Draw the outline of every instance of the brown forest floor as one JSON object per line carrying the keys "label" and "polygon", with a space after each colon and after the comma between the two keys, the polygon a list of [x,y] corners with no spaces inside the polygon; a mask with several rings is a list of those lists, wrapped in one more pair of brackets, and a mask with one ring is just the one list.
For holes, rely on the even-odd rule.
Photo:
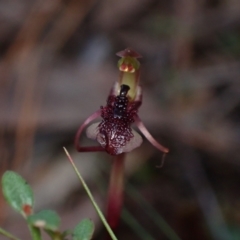
{"label": "brown forest floor", "polygon": [[[59,212],[62,218],[62,229],[71,227],[84,217],[90,217],[95,221],[97,228],[94,239],[102,239],[104,230],[66,159],[61,146],[67,146],[102,207],[105,203],[109,167],[112,160],[104,153],[89,153],[79,154],[74,150],[73,141],[78,126],[92,113],[104,105],[111,86],[118,79],[117,58],[114,53],[127,47],[131,47],[142,54],[141,84],[144,92],[143,103],[139,114],[155,138],[171,149],[162,168],[157,168],[163,155],[145,141],[141,147],[129,155],[126,165],[126,181],[125,202],[122,221],[117,234],[120,239],[146,239],[177,240],[174,232],[183,240],[240,240],[240,45],[240,0],[205,0],[199,1],[185,0],[159,1],[155,0],[89,1],[80,0],[54,1],[11,1],[0,1],[0,168],[1,174],[7,169],[13,169],[25,176],[33,187],[36,195],[36,209],[51,208]],[[24,239],[29,238],[26,228],[20,218],[16,218],[15,213],[8,209],[1,197],[0,208],[6,210],[0,212],[1,225]]]}

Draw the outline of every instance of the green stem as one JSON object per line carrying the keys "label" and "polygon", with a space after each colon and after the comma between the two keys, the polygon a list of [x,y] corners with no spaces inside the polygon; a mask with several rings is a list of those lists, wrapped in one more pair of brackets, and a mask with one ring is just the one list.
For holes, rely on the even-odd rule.
{"label": "green stem", "polygon": [[66,148],[63,148],[66,154],[74,169],[84,188],[93,205],[101,220],[105,227],[112,239],[113,240],[117,240],[116,236],[115,235],[107,222],[103,214],[99,208],[91,193],[91,192],[81,175],[78,170]]}
{"label": "green stem", "polygon": [[5,230],[1,228],[0,229],[0,234],[1,234],[9,238],[9,239],[16,240],[20,240],[20,239],[10,233]]}
{"label": "green stem", "polygon": [[36,227],[29,225],[28,225],[32,238],[32,240],[42,240],[41,235],[40,229]]}

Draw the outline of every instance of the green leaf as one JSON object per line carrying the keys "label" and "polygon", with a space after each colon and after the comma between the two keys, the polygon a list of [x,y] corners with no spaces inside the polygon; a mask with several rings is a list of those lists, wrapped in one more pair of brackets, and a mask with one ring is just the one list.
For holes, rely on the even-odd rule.
{"label": "green leaf", "polygon": [[73,233],[73,240],[90,240],[92,237],[94,230],[94,225],[92,221],[88,219],[84,219],[74,228]]}
{"label": "green leaf", "polygon": [[12,171],[6,171],[3,176],[2,179],[2,184],[3,194],[6,200],[13,209],[20,213],[25,217],[31,214],[32,212],[33,205],[34,201],[33,196],[33,192],[31,188],[23,178],[18,174]]}
{"label": "green leaf", "polygon": [[36,227],[45,229],[46,230],[54,231],[54,232],[58,230],[60,223],[60,217],[54,211],[50,210],[44,210],[32,215],[27,218],[28,223]]}

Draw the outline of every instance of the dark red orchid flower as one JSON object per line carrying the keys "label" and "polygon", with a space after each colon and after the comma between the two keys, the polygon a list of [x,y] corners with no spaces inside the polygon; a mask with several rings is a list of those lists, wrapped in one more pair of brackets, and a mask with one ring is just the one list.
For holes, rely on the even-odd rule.
{"label": "dark red orchid flower", "polygon": [[[142,102],[142,90],[139,84],[140,63],[137,59],[142,56],[129,48],[117,53],[121,58],[118,63],[118,65],[120,72],[120,76],[119,81],[116,82],[111,90],[107,100],[106,106],[101,108],[86,119],[79,129],[76,135],[75,142],[76,149],[80,152],[86,152],[105,151],[111,155],[117,155],[123,153],[129,152],[140,146],[142,142],[142,138],[136,131],[131,128],[131,125],[135,123],[144,136],[148,139],[151,144],[164,153],[169,153],[168,149],[164,147],[153,138],[140,119],[138,115],[138,110]],[[94,124],[87,128],[86,134],[90,139],[97,140],[100,146],[92,146],[84,147],[79,145],[79,139],[83,131],[87,125],[100,116],[102,117],[102,121]]]}
{"label": "dark red orchid flower", "polygon": [[[107,220],[112,229],[116,228],[118,224],[121,212],[121,208],[123,201],[124,177],[124,161],[125,153],[130,152],[141,145],[142,141],[142,137],[136,131],[131,128],[132,124],[135,124],[142,133],[149,141],[154,146],[159,150],[166,154],[169,150],[155,140],[143,124],[138,115],[138,110],[142,102],[142,90],[139,84],[140,63],[137,59],[142,56],[129,48],[117,53],[120,58],[118,65],[120,72],[120,78],[113,86],[108,97],[106,106],[102,107],[97,111],[87,118],[78,130],[75,139],[75,143],[76,149],[80,152],[86,152],[105,151],[111,155],[115,156],[111,172],[107,209]],[[103,118],[100,122],[94,123],[87,128],[86,133],[89,138],[97,141],[101,145],[95,146],[81,146],[79,143],[79,139],[84,129],[94,120],[99,117]]]}

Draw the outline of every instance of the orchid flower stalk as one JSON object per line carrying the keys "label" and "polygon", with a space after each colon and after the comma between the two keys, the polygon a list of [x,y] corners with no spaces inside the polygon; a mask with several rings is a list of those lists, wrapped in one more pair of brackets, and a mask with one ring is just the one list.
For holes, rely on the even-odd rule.
{"label": "orchid flower stalk", "polygon": [[[140,131],[152,145],[165,154],[169,152],[167,148],[158,143],[149,132],[138,115],[138,110],[142,102],[142,89],[139,84],[140,68],[140,63],[138,60],[142,55],[128,48],[115,54],[120,57],[118,64],[120,75],[119,79],[113,86],[107,99],[107,104],[88,117],[78,129],[75,139],[75,147],[80,152],[89,152],[104,151],[111,155],[115,156],[111,173],[108,197],[107,214],[107,219],[110,226],[114,229],[117,227],[121,211],[121,208],[123,200],[124,178],[124,162],[125,154],[140,146],[142,142],[142,138],[140,134],[131,128],[132,123],[136,125]],[[91,122],[99,117],[103,118],[100,122],[94,123],[87,128],[86,133],[88,138],[95,140],[99,143],[99,145],[93,146],[82,146],[78,143],[83,131]]]}

